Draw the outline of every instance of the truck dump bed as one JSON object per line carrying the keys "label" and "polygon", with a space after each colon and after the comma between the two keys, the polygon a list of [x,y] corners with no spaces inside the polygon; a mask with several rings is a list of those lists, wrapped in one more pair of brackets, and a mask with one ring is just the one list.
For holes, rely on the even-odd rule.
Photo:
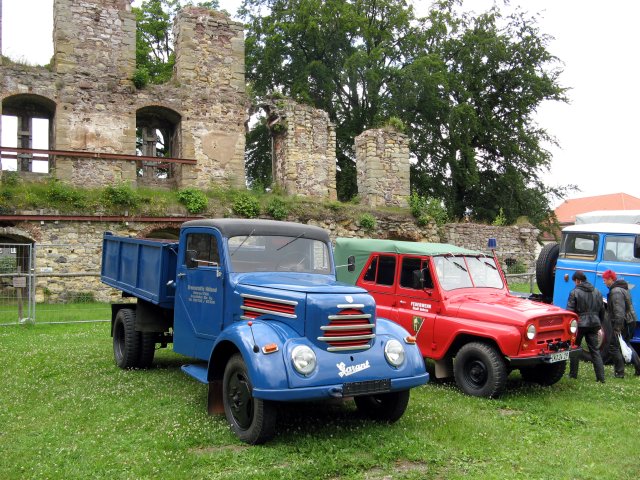
{"label": "truck dump bed", "polygon": [[103,238],[101,281],[106,284],[120,290],[128,295],[137,297],[165,308],[173,308],[175,288],[167,284],[175,280],[178,243],[165,240],[139,239],[127,237],[119,237],[107,232]]}

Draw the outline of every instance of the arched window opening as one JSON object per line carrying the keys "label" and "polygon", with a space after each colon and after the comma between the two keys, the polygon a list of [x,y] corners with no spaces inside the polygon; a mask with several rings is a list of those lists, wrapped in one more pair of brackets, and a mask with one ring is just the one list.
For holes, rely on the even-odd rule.
{"label": "arched window opening", "polygon": [[[47,98],[36,95],[21,94],[5,98],[2,102],[2,114],[0,128],[2,132],[1,145],[9,148],[36,149],[49,150],[53,139],[53,121],[55,114],[55,103]],[[3,151],[0,160],[0,169],[24,172],[49,173],[52,166],[47,155],[31,153],[16,153]]]}
{"label": "arched window opening", "polygon": [[[163,158],[180,158],[180,127],[181,117],[177,112],[163,107],[154,106],[138,109],[136,117],[136,155],[141,156]],[[173,184],[178,173],[179,165],[167,162],[146,161],[142,160],[137,163],[137,174],[139,183],[146,184],[153,184],[164,183]]]}

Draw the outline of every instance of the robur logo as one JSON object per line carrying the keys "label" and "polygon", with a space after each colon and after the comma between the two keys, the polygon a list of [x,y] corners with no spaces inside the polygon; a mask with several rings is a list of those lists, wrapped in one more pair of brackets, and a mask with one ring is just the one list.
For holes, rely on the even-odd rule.
{"label": "robur logo", "polygon": [[344,377],[349,376],[356,373],[366,369],[371,368],[368,360],[360,364],[347,367],[345,363],[341,362],[336,365],[339,370],[339,375],[341,378]]}

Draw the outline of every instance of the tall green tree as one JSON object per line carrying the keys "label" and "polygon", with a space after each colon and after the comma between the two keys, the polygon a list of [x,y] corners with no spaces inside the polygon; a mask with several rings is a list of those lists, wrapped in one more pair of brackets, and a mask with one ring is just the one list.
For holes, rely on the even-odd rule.
{"label": "tall green tree", "polygon": [[479,220],[493,221],[501,206],[509,221],[523,215],[543,219],[549,212],[549,195],[563,193],[544,186],[539,176],[550,164],[550,155],[543,145],[555,140],[534,121],[534,113],[543,101],[565,101],[565,90],[558,84],[559,62],[547,49],[550,38],[539,31],[536,19],[518,12],[505,18],[496,7],[478,16],[464,14],[459,0],[445,0],[434,3],[427,18],[415,19],[411,6],[402,0],[244,0],[243,11],[248,27],[246,45],[247,76],[258,96],[277,91],[327,111],[336,125],[339,173],[338,180],[339,197],[344,200],[355,194],[353,138],[365,129],[378,126],[391,116],[401,117],[407,127],[416,164],[412,172],[412,189],[422,195],[442,199],[453,219],[469,215]]}

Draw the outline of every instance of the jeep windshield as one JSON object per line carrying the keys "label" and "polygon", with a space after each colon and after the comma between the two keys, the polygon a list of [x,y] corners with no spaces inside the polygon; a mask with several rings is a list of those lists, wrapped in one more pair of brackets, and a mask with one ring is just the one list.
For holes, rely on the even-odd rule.
{"label": "jeep windshield", "polygon": [[502,289],[504,286],[500,273],[493,258],[481,255],[473,256],[469,255],[463,256],[456,256],[448,254],[433,257],[436,274],[441,287],[445,290],[453,290],[463,288],[487,288]]}
{"label": "jeep windshield", "polygon": [[305,238],[304,234],[293,236],[253,235],[253,231],[251,234],[231,237],[228,240],[231,264],[231,270],[238,273],[267,271],[268,272],[295,272],[325,274],[331,274],[331,261],[328,247],[325,243],[318,240]]}

